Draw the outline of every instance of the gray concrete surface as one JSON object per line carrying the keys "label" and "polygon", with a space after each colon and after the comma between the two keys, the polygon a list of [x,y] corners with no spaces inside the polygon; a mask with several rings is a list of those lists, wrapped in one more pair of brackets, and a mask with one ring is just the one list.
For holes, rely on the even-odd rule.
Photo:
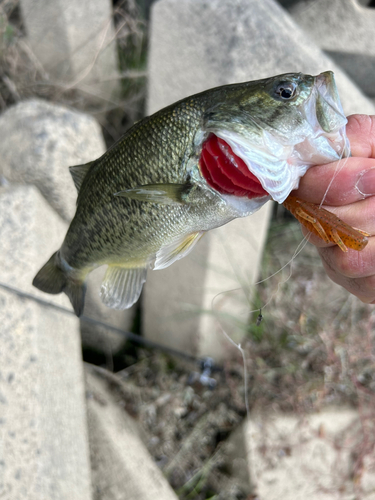
{"label": "gray concrete surface", "polygon": [[115,34],[112,18],[112,3],[108,0],[83,0],[78,2],[74,0],[21,0],[20,4],[22,17],[27,33],[27,42],[46,73],[48,78],[57,85],[66,89],[74,88],[84,93],[85,101],[105,105],[112,101],[119,88]]}
{"label": "gray concrete surface", "polygon": [[[41,305],[30,299],[20,297],[0,287],[0,497],[5,500],[91,500],[91,482],[80,340],[78,318]],[[12,186],[6,189],[0,187],[0,256],[1,262],[0,281],[44,299],[45,295],[32,287],[31,283],[34,275],[45,260],[45,254],[50,255],[60,243],[62,234],[66,229],[66,225],[52,209],[34,186]],[[71,307],[66,296],[48,296],[48,301],[64,307]]]}
{"label": "gray concrete surface", "polygon": [[271,208],[270,202],[248,219],[238,219],[205,235],[192,252],[188,256],[162,271],[149,272],[144,292],[142,313],[144,334],[149,339],[180,351],[197,356],[210,356],[218,361],[231,358],[237,352],[235,347],[223,333],[223,329],[237,343],[241,342],[247,323],[250,309],[249,298],[253,291],[252,286],[257,276]]}
{"label": "gray concrete surface", "polygon": [[[289,500],[349,500],[355,498],[363,500],[375,500],[375,477],[373,473],[373,455],[363,441],[363,432],[362,423],[367,426],[371,423],[371,416],[364,407],[361,414],[354,410],[345,408],[331,408],[318,413],[304,416],[279,414],[271,412],[252,414],[249,421],[233,434],[226,445],[228,454],[228,466],[235,479],[252,494],[261,499],[274,500],[284,499]],[[360,467],[355,463],[360,454],[363,459]]]}
{"label": "gray concrete surface", "polygon": [[[150,113],[188,95],[216,86],[234,82],[253,80],[286,72],[302,72],[314,74],[330,69],[334,70],[346,113],[375,112],[374,106],[330,59],[299,29],[285,10],[272,0],[259,1],[253,0],[161,0],[153,5],[151,20],[148,109]],[[258,214],[235,222],[216,230],[217,237],[212,233],[207,234],[188,257],[162,271],[149,272],[144,291],[143,327],[148,338],[196,355],[209,355],[219,359],[231,355],[232,350],[212,312],[212,300],[218,293],[241,287],[245,283],[246,293],[242,293],[241,302],[231,299],[232,295],[224,293],[216,303],[219,313],[228,312],[239,319],[238,324],[221,320],[222,325],[229,334],[237,333],[236,342],[243,336],[240,328],[246,321],[245,303],[258,272],[270,206]],[[219,239],[230,248],[229,252],[213,242]],[[238,271],[233,281],[233,268]]]}
{"label": "gray concrete surface", "polygon": [[[260,2],[256,0],[161,0],[153,5],[152,16],[149,63],[150,77],[148,107],[150,113],[187,95],[212,87],[228,83],[258,79],[286,72],[299,72],[315,74],[328,70],[334,71],[345,114],[360,113],[374,113],[374,107],[334,61],[323,53],[317,44],[295,23],[290,15],[274,0],[264,0]],[[328,9],[335,2],[325,2]],[[311,2],[318,5],[320,0]]]}
{"label": "gray concrete surface", "polygon": [[334,60],[367,95],[374,97],[375,93],[375,44],[371,42],[375,32],[375,8],[366,6],[367,2],[361,2],[357,0],[312,0],[298,2],[289,6],[289,10],[294,20],[314,41],[322,50]]}
{"label": "gray concrete surface", "polygon": [[91,117],[83,113],[76,111],[38,99],[31,99],[11,107],[0,116],[0,172],[9,182],[28,183],[36,185],[46,199],[62,218],[69,222],[74,216],[77,194],[68,167],[88,162],[100,157],[105,151],[105,145],[99,124]]}
{"label": "gray concrete surface", "polygon": [[[68,167],[94,160],[102,155],[106,149],[100,126],[95,119],[86,114],[34,98],[13,106],[0,116],[0,174],[9,182],[29,183],[35,185],[58,214],[68,222],[73,218],[76,207],[77,193]],[[100,300],[99,294],[104,268],[99,270],[89,277],[84,314],[94,319],[104,322],[121,329],[129,329],[133,320],[135,309],[124,311],[109,310]],[[119,350],[124,345],[124,338],[100,326],[82,321],[81,326],[82,341],[84,346],[111,355]],[[67,230],[61,232],[60,239],[54,251],[58,249]],[[49,254],[42,249],[45,261],[49,258]]]}
{"label": "gray concrete surface", "polygon": [[102,376],[90,365],[86,365],[86,388],[88,411],[88,418],[94,500],[177,500],[177,497],[165,478],[152,459],[139,436],[137,424],[121,406],[114,396],[113,386],[114,382],[106,379]]}

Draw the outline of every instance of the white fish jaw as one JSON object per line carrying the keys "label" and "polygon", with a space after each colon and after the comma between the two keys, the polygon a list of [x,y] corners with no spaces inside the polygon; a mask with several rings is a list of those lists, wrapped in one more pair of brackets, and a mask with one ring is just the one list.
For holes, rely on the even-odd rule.
{"label": "white fish jaw", "polygon": [[[327,72],[315,77],[315,83],[310,96],[299,108],[300,112],[304,119],[304,126],[299,128],[298,133],[287,136],[277,130],[270,132],[263,129],[260,142],[258,137],[253,142],[236,132],[228,130],[209,130],[228,143],[235,154],[243,160],[251,173],[258,178],[262,186],[276,202],[282,203],[292,191],[298,187],[300,179],[311,166],[333,162],[350,154],[349,142],[346,136],[345,126],[347,122],[337,92],[332,73]],[[265,203],[264,197],[257,202],[258,207]]]}

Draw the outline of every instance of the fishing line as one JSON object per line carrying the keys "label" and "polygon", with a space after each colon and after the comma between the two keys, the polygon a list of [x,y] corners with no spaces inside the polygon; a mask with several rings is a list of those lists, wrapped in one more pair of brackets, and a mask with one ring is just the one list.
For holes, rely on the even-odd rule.
{"label": "fishing line", "polygon": [[[253,287],[260,284],[265,282],[278,274],[284,270],[287,266],[291,265],[291,270],[286,280],[278,283],[278,287],[266,304],[261,306],[261,309],[263,309],[270,303],[272,299],[278,291],[280,286],[286,283],[290,278],[292,274],[292,266],[293,262],[297,256],[301,253],[304,248],[309,240],[310,236],[309,234],[308,236],[304,236],[298,245],[291,259],[275,272],[267,277],[254,283],[252,286]],[[247,296],[245,288],[242,286],[229,290],[225,290],[217,293],[213,298],[211,304],[211,308],[213,312],[220,312],[214,308],[214,303],[219,296],[241,290],[244,292],[249,304],[251,303],[250,298]],[[259,308],[257,308],[249,311],[249,315],[250,314],[259,310]]]}
{"label": "fishing line", "polygon": [[241,346],[241,344],[236,344],[233,339],[229,336],[220,323],[220,321],[216,318],[219,326],[221,330],[224,335],[228,340],[233,345],[239,350],[242,356],[243,361],[244,377],[244,382],[245,404],[247,416],[249,419],[250,417],[250,412],[248,396],[248,388],[247,375],[248,375],[246,363],[246,357],[245,352]]}
{"label": "fishing line", "polygon": [[[116,327],[96,319],[84,315],[79,317],[79,320],[92,324],[107,328],[109,330],[115,332],[129,340],[146,348],[150,348],[162,351],[179,357],[195,363],[201,363],[202,359],[185,353],[166,346],[162,345],[136,334]],[[76,317],[75,313],[71,310],[62,306],[49,302],[34,295],[23,291],[0,281],[0,288],[8,291],[17,296],[28,299],[43,306],[57,311],[67,315]]]}
{"label": "fishing line", "polygon": [[[215,310],[214,303],[216,298],[223,294],[241,290],[245,291],[245,296],[248,300],[249,305],[250,303],[250,296],[248,298],[243,286],[228,291],[219,292],[212,298],[211,305],[211,309],[214,317],[221,331],[227,339],[234,347],[240,351],[242,357],[243,363],[243,373],[244,385],[245,405],[247,417],[249,420],[250,418],[249,398],[248,393],[248,374],[246,361],[247,361],[244,349],[242,348],[241,344],[237,344],[224,329],[221,323],[220,318],[215,312],[219,313],[219,311]],[[249,311],[249,315],[250,314],[256,311]]]}
{"label": "fishing line", "polygon": [[[230,337],[221,324],[219,314],[215,315],[220,312],[215,309],[215,301],[219,296],[237,291],[242,290],[250,307],[250,289],[267,281],[281,272],[288,266],[290,266],[289,274],[285,280],[281,280],[277,285],[276,290],[272,293],[267,302],[262,305],[259,309],[249,310],[249,315],[258,310],[260,311],[257,322],[258,325],[259,318],[263,318],[261,311],[265,309],[272,301],[279,291],[281,286],[288,282],[292,275],[293,271],[293,263],[296,258],[302,251],[308,243],[310,237],[310,233],[302,239],[295,250],[291,259],[277,271],[266,278],[256,282],[250,287],[245,287],[229,258],[232,269],[238,280],[240,287],[230,290],[223,291],[216,294],[213,298],[211,304],[211,309],[222,332],[232,345],[234,345],[240,352],[243,358],[244,376],[244,381],[245,401],[247,416],[249,419],[250,411],[249,409],[248,394],[247,373],[246,358],[245,352],[240,343],[238,344]],[[341,154],[336,166],[334,173],[326,189],[319,206],[321,208],[335,179],[347,163],[348,157],[343,160],[344,150]],[[228,258],[228,253],[226,247],[224,246]]]}
{"label": "fishing line", "polygon": [[[278,270],[266,278],[265,278],[254,283],[254,286],[265,282],[275,276],[283,270],[289,265],[292,265],[294,260],[302,251],[306,245],[309,240],[309,234],[308,236],[304,236],[298,245],[291,259]],[[289,275],[288,280],[290,277]]]}
{"label": "fishing line", "polygon": [[[243,361],[243,370],[245,402],[247,417],[250,418],[250,414],[248,390],[248,380],[247,361],[245,352],[240,343],[238,344],[230,337],[223,327],[218,316],[214,316],[222,332],[229,342],[233,345],[240,351]],[[279,273],[289,265],[290,265],[290,271],[288,276],[285,280],[278,283],[277,288],[273,293],[269,299],[260,309],[261,310],[267,307],[279,291],[280,287],[288,281],[292,275],[292,265],[294,260],[306,245],[308,241],[308,237],[304,237],[297,247],[291,259],[280,269],[275,273],[265,279],[255,283],[254,286],[264,282]],[[211,304],[211,308],[214,313],[220,311],[215,311],[214,302],[217,297],[223,294],[235,291],[243,290],[248,301],[250,304],[250,297],[247,297],[243,286],[227,291],[220,292],[213,297]],[[251,314],[259,309],[255,309],[248,312]]]}
{"label": "fishing line", "polygon": [[[240,351],[243,361],[243,371],[244,385],[245,403],[247,418],[250,418],[249,398],[248,391],[248,375],[246,354],[240,343],[236,343],[225,330],[221,324],[219,311],[215,309],[215,301],[219,296],[241,290],[244,292],[247,301],[249,305],[251,304],[250,299],[250,289],[245,291],[245,287],[241,285],[241,281],[239,278],[238,280],[241,286],[233,289],[220,292],[214,296],[211,302],[211,309],[218,325],[224,335],[231,344]],[[260,280],[252,285],[254,287],[270,279],[283,271],[286,267],[290,265],[290,270],[289,274],[285,280],[279,282],[275,291],[271,295],[268,301],[260,307],[260,309],[249,310],[249,315],[259,310],[260,311],[267,307],[271,302],[279,291],[281,286],[285,284],[291,278],[293,270],[293,263],[295,259],[302,251],[308,242],[310,236],[305,236],[296,248],[292,257],[288,262],[277,271],[263,280]],[[235,270],[232,265],[233,272]]]}
{"label": "fishing line", "polygon": [[[271,275],[266,278],[255,283],[254,286],[262,283],[275,276],[289,265],[290,265],[290,273],[287,279],[278,283],[278,286],[276,292],[274,292],[269,300],[262,308],[265,308],[272,300],[276,294],[279,290],[280,286],[284,284],[289,280],[292,275],[292,265],[294,260],[304,248],[309,240],[310,234],[303,237],[292,257],[283,267]],[[348,160],[348,156],[344,159],[342,158],[343,152],[342,152],[337,164],[335,168],[335,171],[327,187],[318,208],[321,208],[332,185],[335,179],[344,167]]]}
{"label": "fishing line", "polygon": [[347,156],[344,160],[342,157],[342,152],[340,159],[339,159],[334,172],[332,178],[329,183],[323,196],[322,200],[319,205],[319,208],[321,208],[325,200],[329,190],[331,187],[335,179],[344,167],[348,161],[348,157]]}
{"label": "fishing line", "polygon": [[254,285],[257,285],[266,281],[276,275],[284,269],[290,264],[290,269],[289,274],[285,280],[281,280],[277,285],[277,289],[274,291],[269,299],[261,308],[262,309],[266,308],[274,298],[277,293],[278,293],[281,286],[288,282],[292,275],[293,269],[293,263],[297,256],[300,254],[307,244],[309,239],[309,235],[308,237],[304,237],[297,247],[291,259],[280,269],[276,272],[270,276],[266,278],[255,283]]}
{"label": "fishing line", "polygon": [[[280,286],[286,283],[292,275],[292,265],[294,260],[304,248],[309,240],[310,235],[302,237],[303,238],[297,247],[291,259],[277,271],[266,278],[258,281],[254,283],[254,287],[272,278],[282,271],[288,266],[291,266],[290,272],[288,277],[285,281],[281,281],[278,285],[277,290],[272,295],[268,302],[261,307],[264,308],[270,303],[279,290]],[[342,156],[344,152],[342,152],[334,173],[328,185],[320,203],[319,208],[323,205],[325,198],[335,179],[347,162],[348,156],[343,160]],[[242,284],[238,274],[234,268],[234,267],[231,263],[231,266],[240,284],[240,287],[231,290],[227,290],[217,293],[212,301],[211,307],[213,312],[215,312],[214,301],[218,296],[236,291],[243,290],[249,304],[250,306],[250,291],[245,290],[245,288]],[[249,311],[250,314],[259,309]],[[227,249],[225,247],[226,254],[228,255]]]}

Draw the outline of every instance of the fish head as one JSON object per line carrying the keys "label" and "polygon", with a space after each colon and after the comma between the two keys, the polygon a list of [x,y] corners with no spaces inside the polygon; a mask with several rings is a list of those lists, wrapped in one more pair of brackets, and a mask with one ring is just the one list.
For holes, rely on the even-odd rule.
{"label": "fish head", "polygon": [[205,138],[217,137],[221,148],[226,147],[226,155],[231,157],[234,168],[238,167],[238,159],[244,163],[251,174],[261,185],[262,190],[250,190],[245,196],[252,201],[256,209],[267,201],[270,197],[281,204],[294,188],[298,188],[299,180],[311,166],[335,161],[350,154],[349,142],[346,136],[345,128],[347,121],[341,105],[333,74],[330,70],[315,76],[289,73],[258,81],[224,87],[217,100],[205,113],[203,127]]}

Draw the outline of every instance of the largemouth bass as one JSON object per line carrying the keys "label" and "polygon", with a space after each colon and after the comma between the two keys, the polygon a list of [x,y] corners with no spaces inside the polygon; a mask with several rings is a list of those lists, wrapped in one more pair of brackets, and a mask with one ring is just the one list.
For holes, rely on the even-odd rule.
{"label": "largemouth bass", "polygon": [[310,166],[334,161],[349,154],[349,145],[345,132],[346,119],[341,106],[332,71],[317,75],[285,74],[257,81],[222,86],[188,97],[138,122],[112,147],[100,158],[87,164],[69,168],[78,192],[77,209],[61,247],[36,275],[32,284],[43,291],[54,294],[66,292],[78,317],[83,311],[87,275],[98,266],[108,265],[100,293],[106,306],[122,309],[128,308],[138,300],[148,269],[163,269],[186,255],[206,231],[223,225],[236,218],[251,215],[270,199],[283,203]]}

